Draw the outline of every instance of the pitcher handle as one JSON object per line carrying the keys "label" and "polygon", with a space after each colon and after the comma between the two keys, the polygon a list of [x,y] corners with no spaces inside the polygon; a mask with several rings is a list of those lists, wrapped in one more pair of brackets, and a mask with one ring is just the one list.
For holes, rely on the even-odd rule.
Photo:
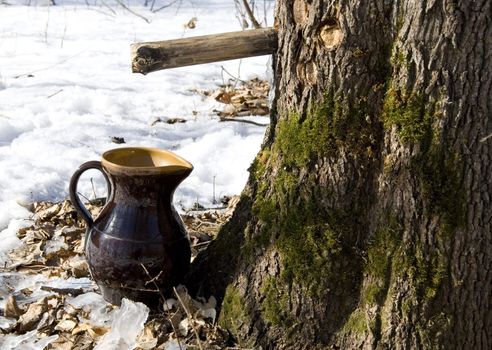
{"label": "pitcher handle", "polygon": [[75,172],[72,176],[69,187],[69,193],[72,204],[75,208],[79,215],[86,221],[88,230],[93,226],[94,220],[89,212],[82,202],[77,194],[77,187],[80,176],[86,171],[90,169],[96,169],[100,171],[103,175],[107,183],[108,193],[107,200],[111,199],[112,191],[112,185],[110,180],[107,174],[103,168],[100,161],[90,161],[81,165]]}

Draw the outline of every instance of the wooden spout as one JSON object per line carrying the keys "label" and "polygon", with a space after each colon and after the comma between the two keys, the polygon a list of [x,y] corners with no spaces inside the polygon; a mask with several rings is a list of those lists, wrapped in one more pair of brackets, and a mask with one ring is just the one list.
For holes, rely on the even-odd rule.
{"label": "wooden spout", "polygon": [[154,71],[185,66],[257,56],[272,54],[277,50],[277,32],[272,28],[265,28],[219,34],[156,42],[136,43],[131,45],[132,72],[146,74]]}

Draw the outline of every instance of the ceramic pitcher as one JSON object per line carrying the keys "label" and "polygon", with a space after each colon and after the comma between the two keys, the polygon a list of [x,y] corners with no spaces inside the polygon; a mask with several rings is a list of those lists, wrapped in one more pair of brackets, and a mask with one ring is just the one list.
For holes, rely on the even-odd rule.
{"label": "ceramic pitcher", "polygon": [[[161,294],[167,294],[175,284],[179,284],[189,268],[191,254],[188,236],[180,217],[172,204],[173,194],[178,185],[192,172],[193,166],[188,162],[172,152],[153,148],[119,148],[103,153],[101,161],[92,161],[82,164],[72,176],[69,189],[71,202],[87,224],[85,252],[91,274],[98,285],[103,296],[110,303],[119,304],[123,297],[143,302],[152,307],[158,306]],[[77,194],[77,184],[81,174],[89,169],[99,169],[108,183],[108,196],[105,206],[96,218],[92,218]]]}

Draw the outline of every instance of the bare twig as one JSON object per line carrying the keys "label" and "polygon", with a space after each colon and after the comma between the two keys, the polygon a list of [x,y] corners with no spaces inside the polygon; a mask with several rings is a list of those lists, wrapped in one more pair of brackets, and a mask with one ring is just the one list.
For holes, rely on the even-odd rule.
{"label": "bare twig", "polygon": [[94,198],[98,198],[96,192],[94,182],[92,177],[91,176],[90,180],[93,192]]}
{"label": "bare twig", "polygon": [[50,7],[52,6],[48,6],[47,13],[47,19],[45,27],[44,37],[46,45],[48,42],[48,33],[50,17]]}
{"label": "bare twig", "polygon": [[192,327],[194,331],[198,345],[200,350],[204,350],[203,349],[199,336],[198,332],[195,326],[193,321],[193,317],[191,313],[187,308],[183,302],[177,291],[175,287],[173,287],[174,292],[178,300],[182,306],[191,322]]}
{"label": "bare twig", "polygon": [[205,242],[201,242],[193,245],[192,247],[198,247],[210,244],[213,241],[203,241]]}
{"label": "bare twig", "polygon": [[268,12],[266,3],[268,2],[265,0],[263,0],[263,15],[264,19],[263,19],[265,27],[266,26],[268,26],[267,13]]}
{"label": "bare twig", "polygon": [[247,82],[243,80],[238,77],[235,76],[225,69],[224,66],[221,66],[221,72],[223,84],[226,85],[223,77],[223,73],[225,73],[231,77],[231,78],[235,80],[235,82],[239,81],[243,83],[245,83]]}
{"label": "bare twig", "polygon": [[177,2],[182,0],[176,0],[169,2],[169,3],[162,6],[154,10],[153,9],[154,4],[155,0],[153,3],[150,10],[154,13],[161,11],[161,10],[169,7],[175,4]]}
{"label": "bare twig", "polygon": [[[88,5],[89,7],[85,8],[88,10],[103,14],[104,15],[112,18],[115,17],[116,13],[116,11],[113,15],[113,13],[109,13],[98,8]],[[114,11],[113,9],[112,11]]]}
{"label": "bare twig", "polygon": [[484,142],[491,138],[492,138],[492,133],[488,135],[489,136],[483,137],[481,140],[480,138],[480,142]]}
{"label": "bare twig", "polygon": [[59,288],[48,286],[41,286],[40,289],[44,291],[49,291],[57,293],[66,295],[67,294],[74,296],[74,297],[85,293],[83,289],[81,288]]}
{"label": "bare twig", "polygon": [[253,121],[245,119],[230,118],[224,117],[220,117],[220,121],[223,122],[229,121],[236,122],[240,122],[254,125],[264,127],[268,126],[269,124],[260,123]]}
{"label": "bare twig", "polygon": [[117,3],[121,5],[124,9],[136,16],[144,20],[145,22],[150,23],[150,20],[143,16],[139,14],[132,10],[127,6],[120,0],[116,0]]}
{"label": "bare twig", "polygon": [[92,201],[91,200],[82,194],[83,193],[77,192],[77,195],[82,197],[88,202]]}
{"label": "bare twig", "polygon": [[103,5],[104,6],[109,10],[115,15],[116,15],[116,11],[112,8],[103,0],[101,1]]}
{"label": "bare twig", "polygon": [[[163,308],[164,306],[166,312],[170,314],[170,310],[167,304],[166,299],[156,282],[156,278],[159,276],[162,271],[158,274],[158,276],[153,278],[150,274],[145,265],[141,263],[140,265],[141,265],[146,274],[150,279],[148,282],[152,282],[153,284],[163,301]],[[178,343],[179,349],[182,350],[182,347],[179,339],[179,335],[176,330],[173,323],[170,319],[169,321],[170,323],[174,333],[176,334],[176,338]]]}
{"label": "bare twig", "polygon": [[[156,0],[152,0],[152,5],[151,3],[150,11],[152,12],[154,8]],[[146,4],[143,6],[147,7],[148,5],[148,1],[150,0],[146,0],[145,3]]]}
{"label": "bare twig", "polygon": [[145,282],[145,286],[146,285],[150,283],[155,283],[156,280],[159,279],[160,276],[162,275],[163,271],[162,269],[156,276]]}
{"label": "bare twig", "polygon": [[83,50],[74,55],[71,56],[52,65],[46,67],[31,71],[27,73],[20,74],[16,76],[14,76],[15,79],[19,78],[23,76],[28,76],[41,71],[47,70],[53,68],[70,60],[78,56],[86,51],[87,50]]}
{"label": "bare twig", "polygon": [[46,97],[47,99],[51,98],[55,96],[63,91],[63,89],[61,89],[57,91],[56,92],[51,94]]}
{"label": "bare twig", "polygon": [[250,20],[255,28],[257,29],[261,28],[261,26],[256,19],[250,6],[249,5],[247,0],[243,0],[243,5]]}

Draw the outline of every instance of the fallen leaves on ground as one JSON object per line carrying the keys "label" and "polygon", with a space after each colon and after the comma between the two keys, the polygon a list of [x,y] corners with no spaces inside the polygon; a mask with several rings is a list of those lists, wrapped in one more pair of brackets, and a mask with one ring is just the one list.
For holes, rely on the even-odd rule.
{"label": "fallen leaves on ground", "polygon": [[[37,202],[27,206],[32,212],[32,224],[19,230],[17,234],[23,245],[9,253],[12,263],[4,267],[0,275],[0,299],[6,300],[0,311],[0,331],[5,337],[0,336],[0,346],[14,346],[19,343],[31,342],[40,349],[92,349],[110,329],[109,319],[114,307],[104,302],[101,296],[92,292],[97,289],[94,282],[88,280],[89,270],[83,252],[85,229],[85,223],[80,219],[69,201],[59,203]],[[195,347],[202,345],[208,349],[223,349],[232,343],[228,332],[216,324],[217,310],[214,296],[207,300],[195,300],[188,293],[185,287],[179,286],[175,291],[174,297],[163,302],[162,309],[150,315],[137,339],[137,349],[165,349],[170,343]],[[192,259],[214,239],[220,228],[231,217],[239,196],[224,198],[225,208],[189,212],[182,217],[189,232],[192,251]],[[97,216],[105,201],[97,200],[85,205],[93,216]],[[98,305],[93,301],[100,300]]]}
{"label": "fallen leaves on ground", "polygon": [[226,104],[222,110],[214,110],[219,117],[241,117],[254,115],[257,116],[265,116],[269,115],[269,109],[268,96],[270,87],[267,81],[256,78],[246,81],[238,82],[235,84],[225,84],[212,91],[208,90],[195,90],[193,91],[208,97],[212,97],[217,101]]}

